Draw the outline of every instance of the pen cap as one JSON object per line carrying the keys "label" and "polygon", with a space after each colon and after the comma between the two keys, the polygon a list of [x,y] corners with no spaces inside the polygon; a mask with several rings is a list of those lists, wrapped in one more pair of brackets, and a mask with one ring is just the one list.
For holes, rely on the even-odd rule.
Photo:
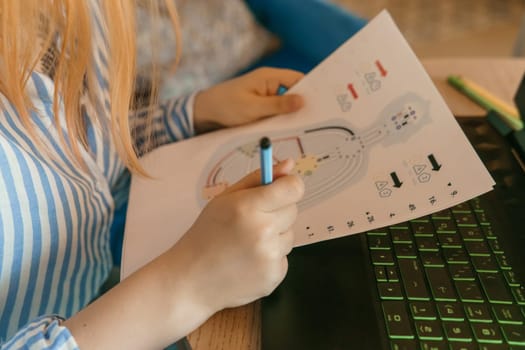
{"label": "pen cap", "polygon": [[273,179],[273,172],[272,165],[273,167],[272,160],[273,160],[272,153],[271,140],[267,137],[261,138],[259,143],[260,147],[261,174],[261,181],[264,186],[271,183]]}
{"label": "pen cap", "polygon": [[264,150],[265,149],[267,149],[271,147],[271,142],[269,138],[267,137],[262,137],[260,141],[260,148]]}
{"label": "pen cap", "polygon": [[491,110],[490,110],[486,116],[487,119],[490,124],[497,130],[500,135],[507,137],[513,130],[511,127],[506,124],[503,118],[497,111]]}

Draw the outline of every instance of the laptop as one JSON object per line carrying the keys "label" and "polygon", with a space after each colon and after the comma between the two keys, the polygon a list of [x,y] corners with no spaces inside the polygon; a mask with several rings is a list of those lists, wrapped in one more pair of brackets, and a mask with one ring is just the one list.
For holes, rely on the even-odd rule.
{"label": "laptop", "polygon": [[269,297],[262,299],[262,350],[298,349],[302,350],[381,349],[467,350],[474,349],[525,349],[525,172],[517,159],[517,154],[508,143],[485,118],[465,117],[457,120],[496,181],[495,189],[487,194],[438,213],[400,224],[364,233],[295,248],[289,256],[289,271],[281,285]]}

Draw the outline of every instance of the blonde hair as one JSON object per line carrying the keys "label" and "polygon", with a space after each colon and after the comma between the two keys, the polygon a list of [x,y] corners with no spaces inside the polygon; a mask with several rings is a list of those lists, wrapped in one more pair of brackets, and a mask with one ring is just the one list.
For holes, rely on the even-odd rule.
{"label": "blonde hair", "polygon": [[[55,86],[53,104],[55,123],[59,125],[59,103],[62,98],[68,136],[64,137],[61,127],[57,127],[62,142],[69,154],[78,162],[83,164],[79,144],[87,148],[86,126],[80,111],[81,98],[86,90],[88,98],[93,97],[92,92],[100,89],[95,74],[92,37],[93,29],[92,10],[90,1],[98,1],[102,13],[108,20],[99,19],[105,24],[108,47],[108,72],[109,94],[111,109],[111,132],[119,153],[129,170],[145,174],[138,161],[133,145],[128,118],[130,107],[133,102],[136,69],[135,20],[135,6],[146,6],[154,16],[159,14],[159,1],[153,0],[60,0],[0,0],[0,90],[15,107],[25,127],[33,138],[37,140],[35,127],[31,124],[30,111],[33,108],[26,93],[26,85],[31,75],[50,47],[58,43],[54,74]],[[180,37],[177,14],[173,0],[165,0],[164,5],[174,24],[177,42],[177,58],[180,57]],[[152,100],[156,96],[153,83]]]}

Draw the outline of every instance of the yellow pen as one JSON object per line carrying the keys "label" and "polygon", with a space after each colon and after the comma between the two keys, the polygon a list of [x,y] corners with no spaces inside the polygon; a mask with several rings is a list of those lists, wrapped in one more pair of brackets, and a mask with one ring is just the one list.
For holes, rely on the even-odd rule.
{"label": "yellow pen", "polygon": [[464,84],[468,86],[481,96],[490,101],[495,106],[499,109],[505,112],[509,115],[514,117],[520,120],[520,116],[518,111],[515,107],[510,105],[498,97],[494,95],[484,88],[471,80],[462,76],[457,77],[464,82]]}
{"label": "yellow pen", "polygon": [[504,102],[496,98],[486,90],[468,80],[459,76],[448,76],[448,82],[457,89],[463,93],[486,110],[494,110],[501,116],[506,124],[514,130],[522,130],[524,125],[523,122],[519,117],[519,113],[514,108],[514,110],[509,106],[505,106]]}

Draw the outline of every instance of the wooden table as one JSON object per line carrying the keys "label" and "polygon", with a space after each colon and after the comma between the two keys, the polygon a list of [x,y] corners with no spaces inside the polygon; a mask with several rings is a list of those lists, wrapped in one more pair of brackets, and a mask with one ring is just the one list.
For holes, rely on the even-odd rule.
{"label": "wooden table", "polygon": [[[447,76],[451,74],[460,74],[469,78],[509,103],[513,103],[514,94],[525,71],[525,59],[505,58],[441,58],[423,60],[423,64],[455,116],[483,116],[486,112],[446,83]],[[194,350],[260,350],[260,302],[255,302],[248,305],[233,309],[223,310],[215,315],[189,336],[189,340]]]}
{"label": "wooden table", "polygon": [[477,83],[510,104],[513,104],[514,95],[525,71],[525,59],[511,58],[440,58],[438,59],[427,59],[422,61],[424,66],[452,111],[455,116],[482,116],[487,113],[480,107],[448,84],[446,80],[449,75],[454,74],[459,74]]}

